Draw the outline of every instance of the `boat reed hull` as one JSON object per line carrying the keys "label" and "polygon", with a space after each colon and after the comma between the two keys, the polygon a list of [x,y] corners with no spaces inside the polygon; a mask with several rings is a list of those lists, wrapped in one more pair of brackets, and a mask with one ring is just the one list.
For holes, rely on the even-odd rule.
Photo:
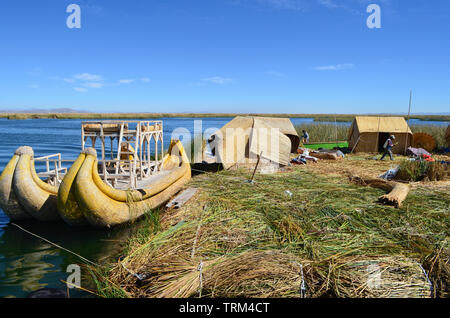
{"label": "boat reed hull", "polygon": [[19,204],[15,195],[13,188],[13,181],[14,173],[17,163],[19,159],[19,155],[14,155],[5,168],[2,173],[0,177],[0,207],[5,213],[12,221],[18,221],[32,218]]}
{"label": "boat reed hull", "polygon": [[83,151],[71,167],[63,179],[59,188],[57,202],[57,206],[60,217],[68,224],[72,226],[82,226],[88,224],[84,217],[84,213],[83,213],[82,208],[78,203],[75,197],[74,192],[74,182],[77,176],[78,172],[82,165],[86,157],[86,153],[87,152]]}
{"label": "boat reed hull", "polygon": [[33,158],[34,154],[32,148],[24,146],[17,149],[14,155],[4,170],[0,178],[0,206],[10,219],[14,221],[33,218],[43,221],[51,221],[59,219],[56,201],[57,197],[58,187],[52,186],[46,183],[39,178],[36,173]]}

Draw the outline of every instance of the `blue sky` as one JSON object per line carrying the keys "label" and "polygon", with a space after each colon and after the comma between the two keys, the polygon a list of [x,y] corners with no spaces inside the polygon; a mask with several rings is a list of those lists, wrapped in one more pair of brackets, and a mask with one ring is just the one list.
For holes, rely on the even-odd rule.
{"label": "blue sky", "polygon": [[[391,113],[408,112],[409,89],[413,90],[413,113],[431,113],[450,112],[450,1],[446,0],[136,0],[123,1],[55,0],[25,1],[18,0],[3,2],[0,12],[0,109],[19,109],[68,107],[76,109],[103,112],[247,112],[274,113]],[[371,2],[381,6],[381,29],[370,29],[366,27],[367,7]],[[66,8],[71,2],[81,6],[81,29],[68,29]]]}

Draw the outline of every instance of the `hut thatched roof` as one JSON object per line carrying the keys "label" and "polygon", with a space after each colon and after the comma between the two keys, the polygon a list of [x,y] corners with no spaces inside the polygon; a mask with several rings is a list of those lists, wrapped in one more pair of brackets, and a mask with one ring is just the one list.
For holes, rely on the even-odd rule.
{"label": "hut thatched roof", "polygon": [[406,133],[413,134],[409,127],[404,117],[386,117],[364,116],[356,116],[352,126],[356,124],[360,133],[369,132],[374,132],[397,133]]}

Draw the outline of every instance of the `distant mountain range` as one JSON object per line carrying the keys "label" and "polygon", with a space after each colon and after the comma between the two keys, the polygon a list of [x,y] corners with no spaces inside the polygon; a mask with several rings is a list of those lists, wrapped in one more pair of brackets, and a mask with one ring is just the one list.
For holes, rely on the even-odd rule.
{"label": "distant mountain range", "polygon": [[76,110],[69,108],[56,108],[48,109],[36,108],[33,108],[29,109],[8,109],[4,110],[0,109],[0,113],[34,113],[36,114],[41,113],[91,113],[88,111],[80,110]]}

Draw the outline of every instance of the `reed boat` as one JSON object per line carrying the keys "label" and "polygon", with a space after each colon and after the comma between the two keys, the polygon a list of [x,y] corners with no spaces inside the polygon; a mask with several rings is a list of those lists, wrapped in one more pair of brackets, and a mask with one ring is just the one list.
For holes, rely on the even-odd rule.
{"label": "reed boat", "polygon": [[[34,159],[33,148],[25,146],[18,149],[0,176],[0,206],[13,221],[32,218],[42,221],[50,221],[62,218],[69,225],[76,226],[89,224],[96,227],[110,227],[120,224],[134,221],[150,210],[160,206],[176,194],[191,177],[189,160],[180,141],[175,140],[171,141],[168,153],[164,156],[162,121],[101,121],[99,122],[82,122],[82,151],[76,160],[62,160],[59,154]],[[37,173],[35,167],[35,161],[46,161],[46,171]],[[97,159],[96,141],[100,139],[101,158]],[[62,167],[62,162],[68,162],[72,164],[69,170]],[[110,151],[107,151],[106,142],[110,138]],[[91,139],[91,147],[86,146]],[[49,168],[54,161],[54,169]]]}
{"label": "reed boat", "polygon": [[[0,177],[0,207],[12,221],[34,218],[43,221],[50,221],[59,219],[57,208],[57,195],[60,182],[66,171],[61,165],[61,154],[56,154],[38,158],[34,158],[34,153],[32,147],[24,146],[17,149],[15,153],[3,171]],[[40,173],[36,173],[35,164],[36,161],[46,161],[46,171]],[[49,164],[53,161],[55,165],[52,171]],[[43,182],[44,178],[48,182]]]}
{"label": "reed boat", "polygon": [[97,154],[95,148],[88,148],[82,152],[63,180],[58,193],[58,210],[61,216],[70,225],[82,225],[88,223],[96,227],[110,227],[120,224],[134,221],[150,210],[155,208],[168,201],[172,196],[178,192],[191,177],[191,171],[189,161],[180,141],[172,141],[168,153],[163,159],[162,169],[158,173],[137,181],[135,187],[130,187],[129,183],[118,181],[114,187],[104,182],[98,172]]}

